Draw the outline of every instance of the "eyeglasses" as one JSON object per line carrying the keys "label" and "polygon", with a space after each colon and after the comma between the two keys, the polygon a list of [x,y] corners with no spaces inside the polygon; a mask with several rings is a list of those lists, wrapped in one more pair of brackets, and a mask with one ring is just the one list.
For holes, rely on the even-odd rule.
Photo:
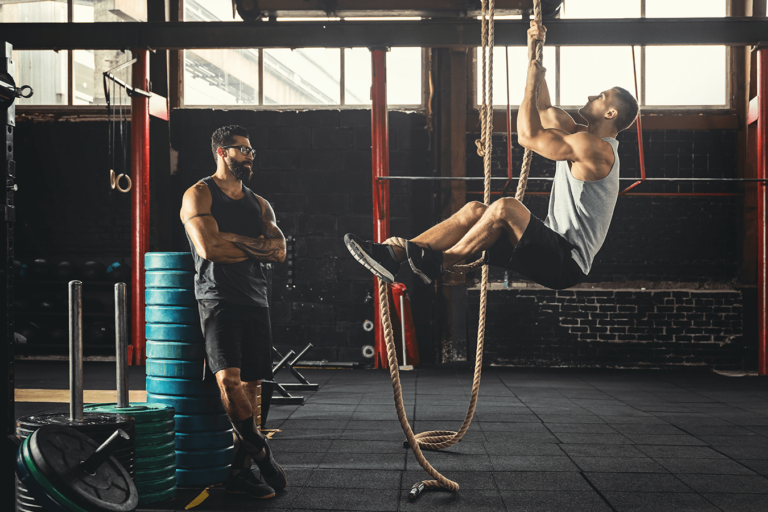
{"label": "eyeglasses", "polygon": [[238,149],[242,154],[246,156],[251,155],[254,159],[256,155],[256,150],[253,148],[248,146],[242,145],[238,145],[240,146],[222,146],[223,149],[227,149],[232,148]]}

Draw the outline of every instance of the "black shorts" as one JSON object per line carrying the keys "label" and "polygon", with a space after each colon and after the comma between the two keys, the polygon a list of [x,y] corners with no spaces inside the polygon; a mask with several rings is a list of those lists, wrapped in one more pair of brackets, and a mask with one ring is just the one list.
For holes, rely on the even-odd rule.
{"label": "black shorts", "polygon": [[241,372],[241,381],[248,382],[265,379],[272,379],[272,340],[269,307],[243,306],[217,300],[198,300],[202,328],[206,347],[208,366],[214,374],[226,368],[239,368]]}
{"label": "black shorts", "polygon": [[571,251],[575,247],[562,236],[546,226],[540,219],[531,214],[530,221],[522,237],[514,248],[507,235],[502,235],[499,239],[489,250],[489,265],[496,266],[515,271],[537,283],[548,288],[559,290],[574,286],[585,280],[586,276],[571,255]]}

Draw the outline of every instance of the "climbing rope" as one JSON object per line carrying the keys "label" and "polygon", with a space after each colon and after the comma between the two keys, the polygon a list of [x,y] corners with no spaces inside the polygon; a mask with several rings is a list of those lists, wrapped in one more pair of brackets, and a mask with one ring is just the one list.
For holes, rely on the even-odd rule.
{"label": "climbing rope", "polygon": [[[453,491],[459,490],[459,484],[445,477],[432,467],[423,455],[422,450],[440,450],[451,446],[460,441],[470,426],[477,403],[481,375],[487,303],[488,269],[483,257],[468,265],[454,265],[447,271],[463,273],[482,267],[478,336],[471,396],[467,414],[458,432],[438,430],[414,434],[407,419],[404,408],[386,284],[378,278],[379,303],[382,325],[387,348],[387,356],[398,418],[411,448],[419,464],[433,479],[415,483],[408,496],[415,499],[424,489],[437,488]],[[492,88],[495,0],[482,0],[482,104],[480,108],[481,128],[481,139],[477,141],[478,153],[484,158],[484,203],[490,206],[491,163],[493,120],[493,107]],[[526,149],[515,199],[523,201],[531,160],[530,150]],[[406,239],[394,237],[387,239],[384,243],[405,249]],[[534,0],[534,18],[541,23],[542,18],[540,0]],[[542,44],[536,42],[536,59],[541,62]]]}

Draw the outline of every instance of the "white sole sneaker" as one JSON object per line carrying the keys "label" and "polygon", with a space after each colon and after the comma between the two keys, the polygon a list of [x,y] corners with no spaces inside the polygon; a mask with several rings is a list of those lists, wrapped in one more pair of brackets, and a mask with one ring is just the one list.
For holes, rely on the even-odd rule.
{"label": "white sole sneaker", "polygon": [[406,255],[410,266],[414,274],[421,278],[425,284],[431,284],[432,280],[425,274],[415,266],[411,257],[407,252],[407,249],[410,244],[409,242],[406,246]]}
{"label": "white sole sneaker", "polygon": [[359,244],[348,235],[345,234],[344,241],[347,248],[356,260],[375,275],[385,282],[391,284],[395,282],[395,276],[389,271],[372,258],[361,248]]}

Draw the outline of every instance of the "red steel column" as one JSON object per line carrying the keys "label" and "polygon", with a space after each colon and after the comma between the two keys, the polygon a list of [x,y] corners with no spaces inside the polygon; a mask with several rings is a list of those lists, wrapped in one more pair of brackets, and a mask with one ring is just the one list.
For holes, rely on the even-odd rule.
{"label": "red steel column", "polygon": [[[386,53],[389,48],[371,48],[372,66],[372,85],[371,89],[372,109],[371,125],[372,139],[373,238],[374,242],[380,243],[389,238],[390,228],[389,201],[389,180],[378,180],[383,176],[389,176],[388,110],[386,92]],[[373,302],[375,306],[374,322],[375,326],[375,368],[388,367],[383,329],[381,323],[378,298]],[[375,296],[378,297],[378,287],[377,278],[374,278]]]}
{"label": "red steel column", "polygon": [[[758,185],[758,290],[759,295],[758,302],[759,312],[758,349],[759,353],[758,366],[759,375],[768,375],[768,225],[768,184],[761,181]],[[756,133],[757,169],[757,177],[762,179],[768,178],[768,151],[765,146],[768,142],[768,47],[764,46],[757,50],[757,101],[758,105]]]}
{"label": "red steel column", "polygon": [[[148,98],[139,94],[132,96],[131,131],[131,156],[132,200],[131,228],[133,233],[132,250],[132,314],[131,323],[133,355],[131,364],[145,364],[145,309],[144,286],[144,256],[149,246],[149,209],[150,191],[149,168],[150,155],[149,136],[150,122]],[[144,91],[148,91],[149,71],[149,58],[147,50],[134,50],[133,55],[139,59],[133,67],[133,86]]]}

